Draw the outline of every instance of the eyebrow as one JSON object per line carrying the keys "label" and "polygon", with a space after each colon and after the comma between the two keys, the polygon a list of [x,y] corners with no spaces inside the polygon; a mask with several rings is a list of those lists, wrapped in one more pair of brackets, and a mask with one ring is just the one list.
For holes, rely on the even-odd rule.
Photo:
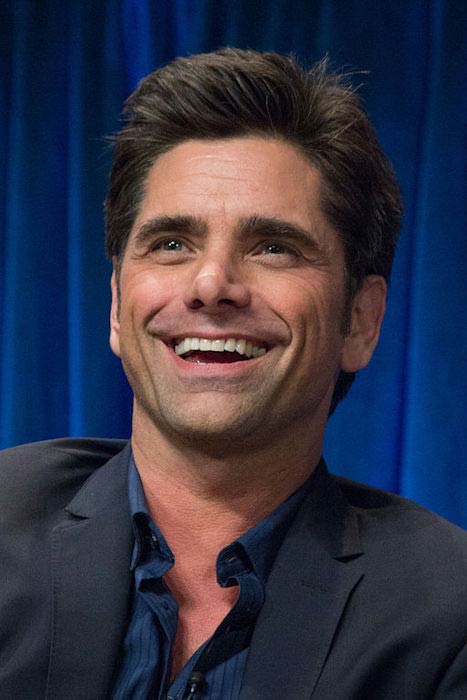
{"label": "eyebrow", "polygon": [[[312,250],[319,251],[321,247],[312,232],[298,225],[276,217],[268,217],[255,214],[240,220],[239,233],[241,238],[247,238],[253,236],[262,236],[295,242]],[[136,247],[145,245],[152,241],[154,237],[162,233],[173,235],[184,233],[199,236],[205,236],[208,231],[208,225],[203,219],[190,215],[163,215],[149,220],[142,224],[135,237],[135,243]]]}
{"label": "eyebrow", "polygon": [[199,235],[204,235],[207,231],[207,226],[204,221],[196,217],[189,215],[178,215],[170,216],[166,215],[153,218],[142,224],[135,237],[135,244],[137,247],[148,243],[156,236],[162,233],[173,234],[178,234],[185,233]]}
{"label": "eyebrow", "polygon": [[298,225],[276,217],[265,217],[257,215],[253,215],[242,220],[240,226],[240,234],[245,237],[253,235],[270,237],[280,239],[285,239],[289,241],[294,241],[298,244],[317,251],[321,249],[320,245],[312,232]]}

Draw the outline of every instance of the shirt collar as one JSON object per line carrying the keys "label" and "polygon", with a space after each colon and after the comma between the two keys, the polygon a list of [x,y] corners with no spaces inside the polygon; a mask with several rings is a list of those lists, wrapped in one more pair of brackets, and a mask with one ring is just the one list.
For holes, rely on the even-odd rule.
{"label": "shirt collar", "polygon": [[277,553],[301,503],[310,489],[314,472],[302,485],[268,515],[253,526],[237,540],[247,555],[257,575],[263,583],[266,583]]}
{"label": "shirt collar", "polygon": [[164,559],[173,563],[174,559],[173,555],[163,535],[150,515],[147,505],[141,480],[132,455],[129,462],[128,481],[128,491],[130,510],[135,540],[131,564],[131,570],[134,570],[142,561],[146,559],[148,552],[155,552]]}
{"label": "shirt collar", "polygon": [[[314,476],[314,471],[303,484],[273,511],[219,553],[217,561],[217,567],[219,582],[225,585],[225,571],[231,569],[227,564],[234,556],[242,560],[246,569],[252,567],[260,580],[265,584],[284,537],[294,518],[301,503],[310,489]],[[129,503],[135,537],[135,544],[131,565],[132,571],[147,555],[148,551],[157,550],[159,555],[173,563],[174,557],[164,537],[149,513],[141,480],[132,455],[129,464],[128,483]]]}

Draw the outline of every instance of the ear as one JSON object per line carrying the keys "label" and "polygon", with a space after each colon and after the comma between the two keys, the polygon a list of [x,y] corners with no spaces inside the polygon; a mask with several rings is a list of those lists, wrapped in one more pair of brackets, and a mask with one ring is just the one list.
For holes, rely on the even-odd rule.
{"label": "ear", "polygon": [[387,286],[383,277],[375,275],[366,276],[361,286],[354,296],[351,307],[350,329],[345,338],[341,356],[341,369],[347,372],[355,372],[367,365],[371,358],[378,341],[382,322],[385,310]]}
{"label": "ear", "polygon": [[110,313],[110,345],[113,352],[120,358],[120,343],[119,336],[120,332],[119,313],[119,296],[115,260],[114,262],[114,267],[111,279],[111,291],[112,297]]}

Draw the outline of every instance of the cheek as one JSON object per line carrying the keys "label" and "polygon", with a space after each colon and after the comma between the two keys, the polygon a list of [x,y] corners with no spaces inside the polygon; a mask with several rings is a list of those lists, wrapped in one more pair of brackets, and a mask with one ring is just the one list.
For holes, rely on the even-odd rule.
{"label": "cheek", "polygon": [[121,285],[121,318],[132,318],[139,322],[146,322],[180,295],[181,285],[174,275],[162,274],[155,274],[151,271],[142,271],[135,274],[122,276]]}
{"label": "cheek", "polygon": [[343,294],[337,282],[335,286],[317,276],[310,275],[302,279],[284,277],[281,283],[264,287],[263,298],[286,323],[294,331],[302,331],[307,335],[340,333],[342,321],[343,307]]}

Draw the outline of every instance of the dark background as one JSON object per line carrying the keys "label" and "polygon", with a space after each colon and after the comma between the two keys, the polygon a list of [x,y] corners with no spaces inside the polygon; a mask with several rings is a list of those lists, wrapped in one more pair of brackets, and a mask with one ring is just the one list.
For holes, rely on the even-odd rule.
{"label": "dark background", "polygon": [[257,1],[245,0],[95,0],[16,0],[0,4],[0,171],[3,175],[0,191],[0,437],[1,446],[65,435],[129,436],[131,395],[118,363],[108,348],[109,263],[104,258],[102,205],[111,153],[103,137],[116,129],[122,101],[144,75],[177,55],[206,51],[226,45],[292,52],[308,64],[328,53],[335,68],[369,71],[354,77],[367,108],[397,172],[405,202],[405,221],[389,294],[389,307],[379,348],[369,368],[360,374],[349,396],[329,423],[325,454],[333,471],[404,494],[467,527],[466,419],[467,267],[465,170],[466,162],[467,67],[464,1],[298,0]]}

